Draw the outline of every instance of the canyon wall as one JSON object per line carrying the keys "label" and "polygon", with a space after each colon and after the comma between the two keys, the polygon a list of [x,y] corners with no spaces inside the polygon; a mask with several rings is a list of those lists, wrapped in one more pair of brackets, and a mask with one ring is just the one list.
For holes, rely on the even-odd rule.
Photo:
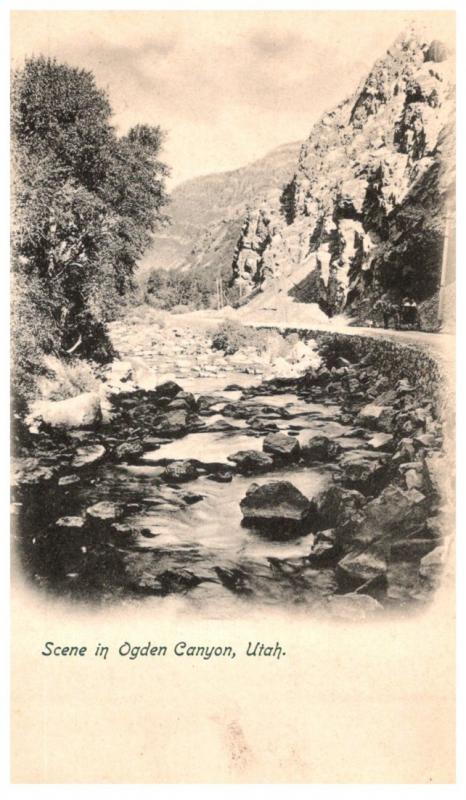
{"label": "canyon wall", "polygon": [[[400,37],[373,69],[354,94],[323,115],[302,146],[295,171],[281,192],[274,192],[247,213],[234,255],[232,280],[244,300],[257,291],[282,293],[301,302],[317,303],[329,316],[345,311],[362,320],[369,318],[375,302],[381,297],[396,304],[407,294],[417,301],[425,327],[435,327],[447,215],[452,211],[454,179],[454,57],[440,41],[424,41],[421,35],[412,32]],[[452,258],[445,282],[454,281]]]}

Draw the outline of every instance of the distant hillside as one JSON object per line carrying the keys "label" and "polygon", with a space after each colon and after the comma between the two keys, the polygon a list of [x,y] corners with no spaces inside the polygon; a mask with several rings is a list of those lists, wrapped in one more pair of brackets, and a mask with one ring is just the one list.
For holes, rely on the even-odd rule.
{"label": "distant hillside", "polygon": [[172,221],[162,234],[158,234],[154,239],[153,245],[144,258],[140,272],[141,280],[153,268],[194,269],[220,272],[226,277],[230,277],[232,256],[237,242],[248,206],[257,204],[273,190],[280,190],[289,178],[299,154],[299,143],[293,143],[278,147],[259,160],[237,170],[194,178],[181,184],[173,190],[168,211]]}

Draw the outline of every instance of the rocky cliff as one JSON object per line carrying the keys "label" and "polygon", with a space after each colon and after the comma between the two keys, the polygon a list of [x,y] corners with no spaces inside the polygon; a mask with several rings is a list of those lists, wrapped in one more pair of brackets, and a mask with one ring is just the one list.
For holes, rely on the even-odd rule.
{"label": "rocky cliff", "polygon": [[173,190],[169,210],[171,223],[164,233],[157,235],[142,264],[141,277],[152,268],[171,268],[201,271],[213,271],[228,280],[231,274],[231,261],[249,203],[255,204],[275,188],[280,188],[292,173],[299,151],[299,143],[291,143],[278,147],[259,160],[239,169],[195,178],[181,184]]}
{"label": "rocky cliff", "polygon": [[302,302],[317,302],[329,316],[345,310],[360,318],[369,317],[375,300],[383,295],[396,304],[406,293],[414,297],[427,314],[432,314],[432,302],[439,288],[447,206],[453,190],[453,116],[454,112],[453,57],[440,41],[426,41],[412,32],[399,38],[383,58],[376,62],[368,77],[351,96],[322,116],[301,148],[295,172],[282,191],[271,194],[246,215],[233,259],[233,281],[245,299],[258,291],[282,293]]}

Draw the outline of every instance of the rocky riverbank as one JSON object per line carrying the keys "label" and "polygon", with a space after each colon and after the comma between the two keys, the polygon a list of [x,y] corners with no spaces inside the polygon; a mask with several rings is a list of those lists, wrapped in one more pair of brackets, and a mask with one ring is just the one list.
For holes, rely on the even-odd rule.
{"label": "rocky riverbank", "polygon": [[[301,605],[340,616],[359,618],[426,604],[441,579],[453,523],[448,513],[443,423],[445,393],[438,364],[422,349],[369,338],[314,332],[303,337],[306,353],[319,351],[314,367],[301,376],[264,379],[263,365],[239,358],[234,361],[209,349],[207,335],[175,336],[172,331],[142,345],[139,357],[152,353],[153,364],[116,365],[107,373],[106,390],[54,404],[54,418],[41,419],[28,431],[22,422],[18,423],[14,499],[16,552],[34,584],[68,598],[99,602],[132,601],[148,596],[184,595],[188,603],[208,613],[210,608],[258,605]],[[159,379],[156,386],[149,370],[157,363]]]}

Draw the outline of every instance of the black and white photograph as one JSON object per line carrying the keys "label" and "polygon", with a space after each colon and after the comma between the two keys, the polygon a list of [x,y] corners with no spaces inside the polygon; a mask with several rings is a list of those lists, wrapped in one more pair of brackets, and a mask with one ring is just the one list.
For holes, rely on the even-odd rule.
{"label": "black and white photograph", "polygon": [[[154,637],[158,621],[176,620],[173,655],[215,661],[241,658],[229,640],[186,639],[181,624],[254,625],[244,639],[247,662],[290,660],[288,642],[261,635],[260,621],[326,631],[328,636],[373,636],[391,626],[402,635],[408,625],[428,626],[431,613],[439,635],[453,626],[455,573],[455,14],[450,11],[36,11],[11,13],[11,578],[13,603],[23,626],[31,608],[39,620],[42,664],[64,655],[81,656],[72,620],[146,619],[147,636],[141,643],[122,635],[119,656],[162,655],[166,643]],[[432,759],[419,725],[420,750],[408,767],[384,766],[395,782],[450,782],[452,753]],[[235,740],[241,754],[211,782],[266,782],[266,774]],[[113,782],[97,770],[71,780],[69,763],[44,776],[26,763],[16,767],[20,782]],[[448,739],[453,731],[450,690],[454,666],[447,644],[444,715],[435,735]],[[307,759],[293,767],[289,752],[283,762],[287,781],[314,782]],[[65,620],[70,639],[58,642],[46,625]],[[154,771],[147,782],[173,782]]]}

